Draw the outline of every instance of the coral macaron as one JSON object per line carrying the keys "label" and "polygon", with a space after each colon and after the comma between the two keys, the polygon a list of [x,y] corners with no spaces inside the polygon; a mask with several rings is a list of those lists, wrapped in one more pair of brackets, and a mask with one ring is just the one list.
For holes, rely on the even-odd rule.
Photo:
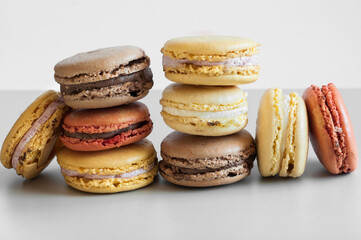
{"label": "coral macaron", "polygon": [[136,142],[148,136],[152,130],[153,123],[152,123],[148,109],[143,103],[136,102],[129,104],[110,108],[100,109],[92,109],[74,110],[65,116],[63,124],[63,132],[60,137],[64,145],[71,149],[79,151],[97,151],[114,148]]}
{"label": "coral macaron", "polygon": [[338,174],[352,172],[357,168],[358,162],[358,151],[352,124],[348,112],[341,95],[335,85],[331,83],[320,88],[313,85],[305,90],[303,95],[307,108],[309,120],[310,134],[310,138],[314,151],[322,164],[331,174]]}

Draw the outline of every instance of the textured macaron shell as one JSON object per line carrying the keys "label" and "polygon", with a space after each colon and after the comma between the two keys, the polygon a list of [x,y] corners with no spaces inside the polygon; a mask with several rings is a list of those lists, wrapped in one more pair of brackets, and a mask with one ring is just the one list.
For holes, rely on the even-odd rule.
{"label": "textured macaron shell", "polygon": [[233,183],[240,180],[249,175],[251,170],[256,153],[254,139],[245,129],[237,133],[228,136],[216,137],[193,136],[175,131],[170,134],[162,141],[161,148],[161,154],[164,160],[160,162],[160,173],[168,181],[178,185],[193,187],[204,187],[215,186]]}
{"label": "textured macaron shell", "polygon": [[60,135],[64,145],[74,150],[83,151],[96,151],[108,149],[132,143],[140,140],[149,135],[152,129],[152,122],[149,117],[149,112],[147,107],[143,103],[137,102],[116,107],[103,109],[79,110],[74,110],[64,117],[63,129],[68,132],[73,133],[98,134],[111,132],[129,127],[134,124],[145,122],[146,123],[137,128],[126,131],[110,138],[102,139],[84,139],[65,136],[64,134]]}
{"label": "textured macaron shell", "polygon": [[[55,151],[57,150],[59,145],[57,141],[60,131],[60,127],[62,120],[68,109],[64,104],[60,104],[47,120],[36,129],[34,129],[36,132],[32,138],[28,140],[21,153],[19,159],[19,163],[15,169],[18,174],[28,179],[31,179],[39,175],[42,170],[48,165],[55,155]],[[6,138],[2,146],[1,153],[1,163],[7,168],[12,168],[12,156],[17,146],[25,134],[31,129],[34,122],[39,119],[50,104],[59,100],[60,94],[52,90],[49,90],[40,95],[21,115],[15,123]]]}
{"label": "textured macaron shell", "polygon": [[[131,61],[146,57],[146,56],[143,50],[134,46],[121,46],[117,47],[104,48],[77,54],[71,57],[65,59],[56,64],[54,68],[56,80],[60,83],[64,82],[68,84],[75,83],[71,81],[71,79],[80,75],[89,75],[89,78],[96,77],[100,80],[107,79],[113,76],[117,76],[116,70],[121,66],[128,65]],[[135,71],[139,71],[149,66],[149,63],[140,68]],[[85,77],[82,82],[87,82]],[[133,71],[129,71],[127,74],[131,73]]]}
{"label": "textured macaron shell", "polygon": [[278,174],[283,177],[298,177],[302,175],[304,171],[308,152],[308,128],[307,113],[304,100],[295,93],[289,94],[290,102],[286,104],[282,89],[267,89],[262,98],[259,107],[257,121],[256,136],[258,167],[262,176],[266,177]]}
{"label": "textured macaron shell", "polygon": [[[305,90],[303,97],[306,103],[309,116],[310,137],[313,148],[318,158],[323,165],[330,173],[335,174],[345,173],[354,171],[357,167],[358,163],[358,154],[356,142],[352,124],[348,112],[341,95],[334,84],[328,84],[327,87],[331,97],[332,97],[332,106],[328,106],[325,101],[326,97],[321,99],[325,99],[321,102],[316,93],[316,91],[321,91],[321,89],[315,86],[310,87]],[[338,117],[337,121],[340,123],[340,129],[337,130],[335,123],[332,119],[333,117]],[[339,137],[343,138],[344,149],[340,149],[339,141]],[[337,152],[346,153],[346,158],[339,157]],[[337,111],[336,116],[335,115],[334,111]]]}
{"label": "textured macaron shell", "polygon": [[[156,152],[152,144],[149,140],[144,139],[138,142],[125,146],[109,150],[97,152],[84,152],[74,151],[67,148],[62,148],[57,154],[58,164],[64,169],[78,172],[79,174],[117,175],[127,173],[141,169],[148,170],[144,173],[130,178],[91,179],[87,179],[82,177],[67,176],[64,172],[63,175],[68,185],[82,191],[98,193],[108,193],[126,191],[136,189],[148,185],[153,181],[158,169],[157,164]],[[152,169],[149,168],[153,165]]]}
{"label": "textured macaron shell", "polygon": [[[170,84],[163,92],[162,98],[160,102],[163,107],[161,114],[166,124],[175,130],[190,134],[209,136],[221,136],[231,134],[241,130],[245,127],[248,121],[247,116],[247,95],[239,88],[235,86],[212,87],[206,86],[197,86],[177,84]],[[199,117],[205,114],[205,117]]]}

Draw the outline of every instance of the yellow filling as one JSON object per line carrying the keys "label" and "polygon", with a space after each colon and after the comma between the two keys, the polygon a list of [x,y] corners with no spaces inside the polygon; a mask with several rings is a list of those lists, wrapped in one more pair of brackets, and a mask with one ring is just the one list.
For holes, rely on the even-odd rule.
{"label": "yellow filling", "polygon": [[210,112],[214,112],[225,111],[239,108],[244,105],[246,104],[246,98],[244,95],[239,101],[239,102],[232,104],[197,104],[199,103],[186,104],[172,101],[163,99],[160,100],[160,104],[163,106],[177,108],[183,110],[197,111]]}

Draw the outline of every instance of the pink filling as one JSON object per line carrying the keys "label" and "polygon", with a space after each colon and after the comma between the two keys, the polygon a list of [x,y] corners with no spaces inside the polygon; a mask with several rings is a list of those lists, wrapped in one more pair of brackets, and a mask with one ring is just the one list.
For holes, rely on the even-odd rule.
{"label": "pink filling", "polygon": [[13,153],[12,158],[12,166],[15,170],[16,169],[19,163],[19,159],[21,154],[24,150],[29,141],[34,137],[41,125],[45,123],[52,115],[61,104],[63,104],[63,100],[60,96],[58,99],[50,104],[49,105],[38,119],[34,121],[31,127],[22,138],[16,147]]}
{"label": "pink filling", "polygon": [[185,64],[190,64],[200,66],[215,66],[222,65],[226,67],[238,67],[251,66],[258,65],[258,63],[256,55],[242,57],[236,58],[228,59],[224,61],[200,61],[184,59],[176,59],[163,55],[163,66],[172,67],[180,67],[184,65]]}
{"label": "pink filling", "polygon": [[89,179],[104,179],[123,178],[129,178],[133,177],[146,173],[150,171],[155,167],[155,163],[154,162],[148,166],[148,170],[147,170],[143,168],[138,169],[131,172],[121,174],[113,175],[102,175],[96,174],[80,173],[74,170],[70,170],[63,168],[61,168],[61,172],[66,175],[72,177],[79,177]]}

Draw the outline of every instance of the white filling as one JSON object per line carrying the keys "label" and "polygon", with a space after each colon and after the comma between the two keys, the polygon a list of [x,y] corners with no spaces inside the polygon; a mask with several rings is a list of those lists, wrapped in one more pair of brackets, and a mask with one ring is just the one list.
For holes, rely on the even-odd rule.
{"label": "white filling", "polygon": [[248,107],[246,106],[242,106],[238,108],[230,110],[218,112],[206,112],[196,111],[182,110],[177,108],[171,107],[167,107],[163,106],[163,111],[169,114],[176,116],[189,117],[193,117],[209,119],[212,118],[212,119],[225,118],[229,118],[237,116],[239,116],[248,112]]}
{"label": "white filling", "polygon": [[104,179],[123,178],[130,178],[146,173],[150,171],[155,167],[155,163],[153,161],[153,163],[149,165],[147,170],[143,168],[137,169],[133,171],[121,174],[113,175],[102,175],[96,174],[80,173],[74,170],[70,170],[63,168],[61,168],[61,172],[66,175],[72,177],[80,177],[88,179]]}
{"label": "white filling", "polygon": [[163,57],[162,62],[163,66],[172,67],[181,67],[185,64],[190,64],[200,66],[215,66],[222,65],[226,67],[238,67],[253,66],[258,65],[257,55],[247,56],[241,57],[228,59],[224,61],[202,61],[183,59],[175,59],[168,56],[163,55]]}

